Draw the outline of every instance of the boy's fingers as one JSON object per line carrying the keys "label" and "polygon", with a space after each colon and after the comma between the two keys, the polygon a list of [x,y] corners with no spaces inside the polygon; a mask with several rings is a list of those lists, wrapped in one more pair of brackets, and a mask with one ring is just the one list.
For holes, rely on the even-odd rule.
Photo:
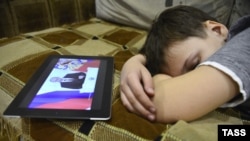
{"label": "boy's fingers", "polygon": [[145,92],[146,90],[147,95],[152,96],[154,95],[154,91],[153,80],[151,74],[146,70],[141,72],[142,74],[141,73],[142,79],[142,83],[144,84],[142,84],[144,88]]}
{"label": "boy's fingers", "polygon": [[[139,79],[136,79],[135,77],[128,80],[129,81],[128,84],[131,91],[131,95],[132,95],[133,95],[133,98],[137,100],[136,101],[137,102],[139,102],[141,106],[142,106],[149,111],[154,113],[154,107],[153,103],[145,92],[141,83],[137,81]],[[127,99],[129,100],[133,100],[134,101],[130,101],[130,103],[135,101],[132,98],[132,96],[130,98],[132,99]],[[136,103],[135,104],[137,105]]]}
{"label": "boy's fingers", "polygon": [[135,112],[134,108],[131,106],[125,95],[121,92],[121,96],[120,94],[122,103],[130,112]]}
{"label": "boy's fingers", "polygon": [[[123,104],[129,111],[137,114],[144,117],[144,118],[148,118],[146,119],[153,121],[155,120],[155,115],[151,113],[146,109],[137,101],[136,100],[135,98],[131,98],[128,100],[125,94],[121,92],[121,99]],[[131,96],[133,97],[132,94]],[[132,99],[134,100],[131,100]]]}

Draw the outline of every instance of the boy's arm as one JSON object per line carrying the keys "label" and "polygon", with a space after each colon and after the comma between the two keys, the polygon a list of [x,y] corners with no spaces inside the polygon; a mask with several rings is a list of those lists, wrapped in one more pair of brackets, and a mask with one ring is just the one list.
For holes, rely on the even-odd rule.
{"label": "boy's arm", "polygon": [[122,104],[130,111],[141,115],[150,120],[154,120],[155,116],[155,109],[153,103],[150,99],[150,97],[154,95],[153,86],[153,80],[151,75],[147,69],[145,67],[146,60],[144,56],[140,54],[139,54],[130,58],[123,66],[121,73],[120,88]]}
{"label": "boy's arm", "polygon": [[157,75],[154,77],[155,91],[155,95],[152,99],[156,107],[156,120],[159,122],[170,123],[179,120],[191,121],[196,119],[206,114],[220,106],[235,97],[239,90],[237,85],[232,79],[222,72],[212,67],[208,66],[201,66],[196,69],[190,72],[183,75],[177,77],[171,78],[163,74]]}

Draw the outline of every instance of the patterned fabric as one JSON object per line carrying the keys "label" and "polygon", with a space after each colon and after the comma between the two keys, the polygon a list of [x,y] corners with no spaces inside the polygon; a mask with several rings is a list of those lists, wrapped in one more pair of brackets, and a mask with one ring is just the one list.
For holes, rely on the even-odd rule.
{"label": "patterned fabric", "polygon": [[[120,71],[125,61],[132,56],[137,53],[142,46],[146,38],[147,32],[132,28],[120,26],[102,21],[98,19],[94,18],[84,23],[54,28],[50,28],[45,30],[24,34],[11,38],[0,40],[0,132],[3,135],[8,135],[9,140],[13,141],[17,140],[21,137],[24,141],[47,140],[73,141],[88,140],[98,141],[103,140],[113,141],[126,140],[130,141],[139,140],[202,140],[217,140],[217,124],[246,124],[250,122],[238,119],[239,115],[231,116],[234,112],[230,111],[215,111],[194,122],[189,123],[182,121],[172,124],[163,124],[150,122],[134,114],[127,111],[121,103],[119,95],[119,87]],[[112,103],[112,115],[110,120],[106,121],[61,120],[3,117],[2,113],[12,100],[18,93],[36,70],[48,56],[53,54],[68,55],[83,55],[106,56],[113,56],[115,61],[115,68]]]}
{"label": "patterned fabric", "polygon": [[95,0],[34,0],[21,0],[23,1],[17,0],[1,0],[0,5],[0,14],[1,18],[0,23],[0,38],[5,37],[12,37],[21,33],[25,33],[44,29],[63,25],[66,24],[77,23],[88,20],[92,17],[95,17]]}

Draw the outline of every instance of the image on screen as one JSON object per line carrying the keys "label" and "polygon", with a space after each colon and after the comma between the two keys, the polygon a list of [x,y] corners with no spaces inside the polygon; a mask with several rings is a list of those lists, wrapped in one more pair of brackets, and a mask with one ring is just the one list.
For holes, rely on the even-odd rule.
{"label": "image on screen", "polygon": [[91,110],[92,103],[99,69],[100,64],[100,60],[90,59],[72,59],[62,58],[64,59],[59,59],[41,87],[36,94],[30,103],[28,108],[39,109],[60,109]]}

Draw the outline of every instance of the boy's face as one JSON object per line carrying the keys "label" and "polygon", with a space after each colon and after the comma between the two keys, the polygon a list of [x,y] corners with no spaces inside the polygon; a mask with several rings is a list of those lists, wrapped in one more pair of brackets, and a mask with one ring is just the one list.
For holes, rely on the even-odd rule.
{"label": "boy's face", "polygon": [[213,54],[220,48],[222,47],[225,42],[225,38],[220,37],[219,34],[215,33],[218,31],[206,30],[207,34],[206,38],[193,37],[189,37],[189,38],[183,41],[176,42],[176,43],[164,51],[165,55],[164,60],[167,64],[167,66],[162,66],[162,71],[167,74],[173,76],[177,76],[185,73],[192,70],[200,63],[205,60]]}

